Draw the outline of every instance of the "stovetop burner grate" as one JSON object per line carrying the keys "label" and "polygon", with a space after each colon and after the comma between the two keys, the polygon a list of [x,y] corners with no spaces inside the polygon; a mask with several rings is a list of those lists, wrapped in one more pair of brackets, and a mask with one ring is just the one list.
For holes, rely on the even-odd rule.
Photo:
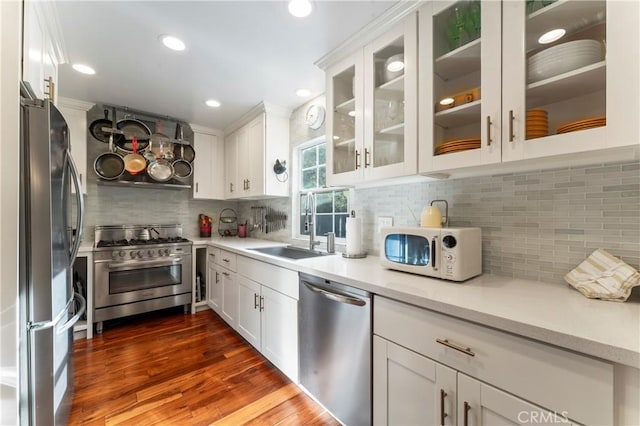
{"label": "stovetop burner grate", "polygon": [[122,247],[127,246],[150,245],[162,244],[179,243],[187,243],[191,241],[187,239],[182,237],[164,237],[162,238],[154,238],[147,240],[137,239],[133,239],[125,240],[127,239],[115,240],[100,240],[97,244],[97,248],[106,247]]}

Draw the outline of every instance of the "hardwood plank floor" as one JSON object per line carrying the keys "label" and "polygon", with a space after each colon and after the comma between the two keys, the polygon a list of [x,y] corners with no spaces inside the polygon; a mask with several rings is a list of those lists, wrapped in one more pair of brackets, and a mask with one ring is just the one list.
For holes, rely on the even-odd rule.
{"label": "hardwood plank floor", "polygon": [[241,424],[262,425],[339,425],[334,419],[230,328],[212,311],[201,311],[195,315],[183,314],[181,310],[164,311],[122,319],[105,324],[104,333],[91,340],[78,340],[74,342],[75,391],[69,425],[237,425]]}

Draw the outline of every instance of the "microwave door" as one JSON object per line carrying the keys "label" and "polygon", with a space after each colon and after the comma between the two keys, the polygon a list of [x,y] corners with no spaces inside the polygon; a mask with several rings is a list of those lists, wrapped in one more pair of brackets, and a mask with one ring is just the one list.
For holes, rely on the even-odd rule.
{"label": "microwave door", "polygon": [[437,235],[420,235],[404,233],[392,233],[385,237],[384,246],[384,255],[387,261],[407,267],[402,269],[412,272],[425,273],[431,274],[435,260],[433,260],[433,239]]}

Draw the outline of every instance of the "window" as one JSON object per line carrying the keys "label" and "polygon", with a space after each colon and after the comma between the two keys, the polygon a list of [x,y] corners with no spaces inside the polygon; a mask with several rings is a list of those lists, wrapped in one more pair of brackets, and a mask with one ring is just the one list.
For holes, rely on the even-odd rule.
{"label": "window", "polygon": [[316,210],[314,219],[315,227],[315,235],[320,236],[325,236],[327,232],[335,232],[337,238],[345,238],[346,232],[346,220],[349,210],[348,189],[326,188],[326,146],[324,142],[301,149],[299,161],[300,166],[299,189],[299,236],[308,236],[309,232],[305,230],[305,226],[307,203],[307,193],[312,192],[315,197]]}

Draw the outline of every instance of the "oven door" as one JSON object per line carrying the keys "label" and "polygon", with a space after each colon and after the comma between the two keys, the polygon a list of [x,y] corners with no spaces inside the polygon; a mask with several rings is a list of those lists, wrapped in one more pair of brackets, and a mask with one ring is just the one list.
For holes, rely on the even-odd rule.
{"label": "oven door", "polygon": [[95,308],[106,307],[191,292],[191,266],[190,255],[181,255],[160,259],[117,261],[95,262]]}

